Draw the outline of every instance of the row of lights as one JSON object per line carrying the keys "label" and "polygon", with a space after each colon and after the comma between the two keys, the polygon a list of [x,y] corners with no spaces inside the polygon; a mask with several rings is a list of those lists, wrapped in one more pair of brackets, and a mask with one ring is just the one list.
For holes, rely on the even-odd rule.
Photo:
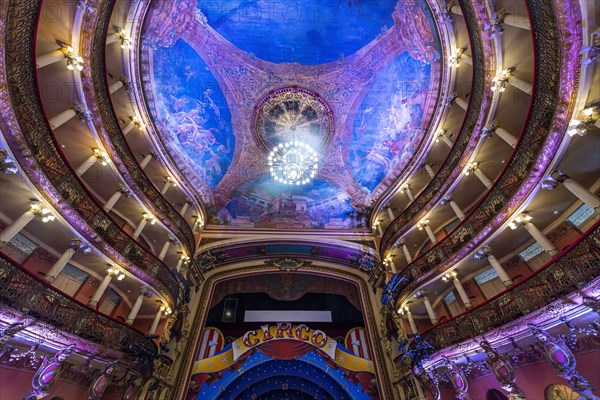
{"label": "row of lights", "polygon": [[[65,55],[67,62],[66,68],[71,71],[82,71],[84,59],[76,53],[75,49],[72,46],[68,45],[60,49]],[[40,216],[43,223],[47,223],[55,220],[56,218],[52,213],[51,209],[38,202],[30,204],[30,211],[37,216]],[[7,156],[5,150],[0,150],[0,170],[5,173],[10,174],[16,174],[19,168],[11,158]],[[118,34],[120,37],[122,49],[132,49],[133,45],[131,37],[123,30],[119,29]],[[103,166],[109,165],[109,159],[107,153],[98,148],[93,148],[93,154]],[[117,267],[113,266],[107,270],[108,275],[115,276],[118,281],[124,280],[125,276],[123,271]],[[137,125],[140,130],[144,130],[146,126],[138,117],[134,116],[130,119]],[[146,212],[143,217],[150,222],[151,225],[155,224],[158,220],[152,215]],[[92,248],[88,246],[82,246],[81,251],[85,254],[91,253]],[[173,311],[168,307],[164,306],[160,308],[166,315],[170,315]],[[177,186],[177,182],[172,178],[168,177],[173,186]]]}
{"label": "row of lights", "polygon": [[[576,135],[582,136],[586,135],[591,127],[600,117],[597,106],[591,106],[583,109],[578,118],[570,121],[567,133],[572,137]],[[513,69],[509,68],[501,71],[501,73],[493,79],[493,84],[491,89],[494,91],[503,92],[506,90],[506,83],[512,74]],[[517,216],[509,225],[511,230],[515,230],[519,226],[530,222],[533,218],[528,214],[524,212]],[[464,49],[457,49],[454,55],[449,58],[449,65],[452,67],[460,67],[460,56],[464,53]],[[463,173],[467,176],[478,167],[479,162],[468,162]],[[457,273],[453,271],[444,274],[442,278],[443,282],[449,282],[457,277]],[[436,144],[445,135],[446,130],[439,128],[434,138]],[[430,222],[426,219],[417,224],[418,229],[421,230]],[[405,315],[408,309],[405,306],[397,310],[400,315]],[[402,192],[407,189],[409,185],[404,185],[401,189]],[[420,291],[414,294],[415,298],[422,295]],[[388,264],[389,260],[385,259],[384,264]]]}
{"label": "row of lights", "polygon": [[[524,212],[515,218],[509,225],[510,229],[515,230],[520,225],[525,224],[531,221],[532,217],[528,214]],[[454,280],[458,275],[456,271],[451,271],[446,273],[442,277],[442,281],[446,283]],[[417,224],[418,229],[421,230],[430,222],[426,219]],[[417,291],[413,296],[417,298],[422,297],[424,291]],[[406,311],[406,308],[401,308],[397,311],[400,315],[404,315]],[[386,259],[384,263],[386,266],[391,260]],[[483,257],[481,250],[478,254],[480,256],[477,258]]]}

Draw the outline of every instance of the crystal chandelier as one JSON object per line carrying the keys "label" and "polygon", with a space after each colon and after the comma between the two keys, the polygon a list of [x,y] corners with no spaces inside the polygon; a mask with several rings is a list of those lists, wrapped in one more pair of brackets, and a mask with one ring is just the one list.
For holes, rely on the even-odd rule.
{"label": "crystal chandelier", "polygon": [[300,185],[308,183],[311,179],[315,177],[318,166],[318,161],[317,154],[309,145],[296,141],[278,144],[271,152],[268,158],[268,163],[270,168],[271,176],[274,181],[289,185]]}

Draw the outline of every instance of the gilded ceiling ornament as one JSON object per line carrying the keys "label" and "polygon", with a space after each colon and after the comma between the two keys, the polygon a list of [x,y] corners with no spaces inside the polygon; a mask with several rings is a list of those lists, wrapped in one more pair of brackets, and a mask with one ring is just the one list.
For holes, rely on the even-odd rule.
{"label": "gilded ceiling ornament", "polygon": [[303,268],[309,267],[313,263],[311,262],[294,258],[280,258],[273,260],[265,261],[265,264],[278,268],[283,271],[294,271]]}
{"label": "gilded ceiling ornament", "polygon": [[253,114],[254,134],[257,141],[268,153],[279,144],[298,141],[305,143],[317,151],[325,146],[333,129],[334,123],[333,112],[327,103],[315,92],[307,89],[294,86],[274,90],[262,99],[256,106]]}

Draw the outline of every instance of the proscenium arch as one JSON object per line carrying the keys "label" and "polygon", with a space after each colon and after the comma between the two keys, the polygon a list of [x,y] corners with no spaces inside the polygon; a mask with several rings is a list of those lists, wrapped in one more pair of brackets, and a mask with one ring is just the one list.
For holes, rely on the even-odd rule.
{"label": "proscenium arch", "polygon": [[[241,373],[237,378],[228,383],[221,395],[216,400],[236,399],[243,395],[246,390],[251,391],[251,388],[260,385],[269,380],[283,379],[287,377],[294,377],[309,383],[314,383],[311,379],[317,376],[325,381],[319,380],[319,383],[323,382],[323,385],[315,385],[316,389],[320,388],[323,391],[328,393],[330,397],[337,400],[352,399],[351,395],[334,376],[315,365],[302,360],[274,360],[255,365]],[[278,371],[279,367],[289,367],[284,376]],[[304,368],[302,371],[291,368],[295,365]],[[239,381],[248,379],[249,384],[247,385]]]}
{"label": "proscenium arch", "polygon": [[[379,303],[378,294],[374,293],[367,281],[367,276],[356,269],[351,269],[346,266],[330,262],[320,262],[316,261],[311,265],[303,268],[298,271],[286,272],[291,274],[296,273],[307,273],[330,277],[334,279],[347,281],[357,285],[366,330],[369,336],[371,349],[374,356],[372,361],[375,367],[378,389],[383,398],[393,398],[391,384],[393,377],[389,375],[392,365],[386,365],[386,359],[381,348],[372,344],[377,342],[378,334],[378,324],[381,316],[376,312],[376,307]],[[190,330],[192,340],[189,341],[181,358],[182,366],[176,386],[176,396],[182,396],[187,389],[191,374],[192,367],[195,360],[197,347],[208,313],[215,286],[223,281],[240,277],[265,273],[280,272],[280,270],[264,263],[264,259],[258,258],[224,265],[208,272],[199,290],[201,294],[197,301],[194,301],[196,311],[192,310],[195,316]]]}

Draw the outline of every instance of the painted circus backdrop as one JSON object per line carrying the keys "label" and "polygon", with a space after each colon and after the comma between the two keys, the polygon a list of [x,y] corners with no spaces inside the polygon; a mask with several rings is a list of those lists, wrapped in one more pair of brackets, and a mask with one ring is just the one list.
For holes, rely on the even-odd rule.
{"label": "painted circus backdrop", "polygon": [[341,344],[320,330],[313,329],[303,324],[278,323],[262,325],[225,345],[225,340],[219,329],[212,327],[205,328],[199,339],[187,395],[187,400],[216,399],[214,400],[271,398],[300,399],[333,399],[337,400],[354,399],[380,399],[374,366],[371,360],[371,351],[364,328],[351,329]]}

